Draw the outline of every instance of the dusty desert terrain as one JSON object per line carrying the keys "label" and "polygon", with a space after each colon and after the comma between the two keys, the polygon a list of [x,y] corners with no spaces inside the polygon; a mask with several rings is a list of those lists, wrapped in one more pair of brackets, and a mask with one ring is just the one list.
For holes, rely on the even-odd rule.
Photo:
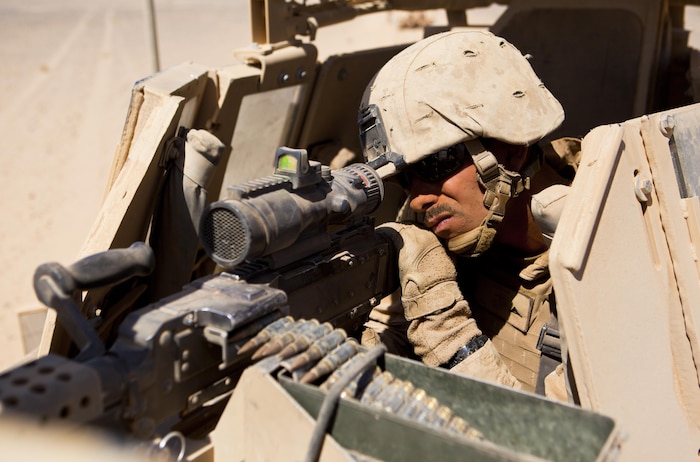
{"label": "dusty desert terrain", "polygon": [[[144,1],[73,0],[24,2],[19,0],[1,0],[0,5],[0,56],[4,64],[0,80],[0,208],[2,215],[0,222],[0,266],[5,269],[0,280],[0,323],[2,327],[0,368],[21,357],[25,348],[20,338],[18,314],[39,306],[33,293],[32,276],[35,268],[43,262],[56,261],[67,264],[74,260],[99,208],[112,156],[119,139],[134,82],[152,72],[144,16]],[[159,13],[160,58],[163,67],[190,59],[222,66],[230,57],[231,44],[248,42],[247,3],[218,0],[198,1],[165,1]],[[35,326],[38,315],[26,319]],[[30,349],[37,338],[33,337],[25,347]]]}
{"label": "dusty desert terrain", "polygon": [[[32,289],[32,274],[39,264],[50,261],[68,264],[74,261],[99,209],[112,157],[120,137],[133,83],[153,72],[145,24],[145,0],[32,0],[0,0],[0,127],[0,269],[0,370],[16,362],[37,344],[43,312]],[[194,61],[212,67],[233,63],[231,50],[250,43],[247,0],[156,0],[157,28],[161,69],[186,61]],[[356,46],[364,39],[370,45],[395,40],[397,36],[406,40],[419,38],[419,30],[399,30],[400,13],[375,17],[375,30],[384,31],[386,36],[359,34],[353,23],[319,31],[319,39],[330,39],[329,49],[320,49],[321,55],[329,53],[333,47]],[[690,8],[687,15],[688,28],[700,23],[700,12]],[[23,313],[26,337],[22,339],[19,313]],[[497,11],[483,11],[485,21],[491,18]],[[697,35],[691,35],[691,43],[699,42]]]}

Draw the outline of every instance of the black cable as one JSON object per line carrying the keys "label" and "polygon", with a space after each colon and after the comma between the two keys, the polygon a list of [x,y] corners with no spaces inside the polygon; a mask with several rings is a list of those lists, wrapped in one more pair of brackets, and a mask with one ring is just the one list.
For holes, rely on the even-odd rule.
{"label": "black cable", "polygon": [[323,402],[317,418],[316,425],[314,429],[306,458],[306,462],[317,462],[319,459],[324,439],[336,410],[342,392],[355,377],[363,372],[369,367],[374,364],[377,359],[386,353],[387,349],[385,345],[378,345],[367,352],[362,360],[358,360],[354,365],[350,366],[348,370],[329,390]]}

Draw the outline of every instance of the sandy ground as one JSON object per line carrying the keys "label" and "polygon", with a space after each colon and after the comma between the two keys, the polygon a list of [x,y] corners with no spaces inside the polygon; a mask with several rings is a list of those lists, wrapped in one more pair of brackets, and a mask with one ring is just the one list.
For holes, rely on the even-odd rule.
{"label": "sandy ground", "polygon": [[[67,265],[74,261],[99,209],[112,157],[120,136],[134,82],[152,73],[152,63],[145,25],[145,0],[0,0],[0,130],[0,268],[4,268],[0,276],[0,370],[14,363],[37,344],[43,312],[33,292],[32,279],[35,268],[42,263],[53,260]],[[157,26],[161,68],[192,60],[213,67],[233,63],[231,50],[250,43],[247,0],[156,0]],[[383,36],[357,34],[357,24],[351,23],[319,31],[318,43],[331,42],[320,50],[321,57],[339,48],[389,44],[398,38],[402,41],[419,38],[419,30],[398,30],[402,12],[376,17],[372,30],[384,32]],[[470,20],[479,22],[492,19],[495,11],[487,10],[475,14]],[[700,23],[698,9],[692,9],[687,14],[689,25]],[[18,313],[23,313],[27,336],[22,338]]]}
{"label": "sandy ground", "polygon": [[[23,356],[25,348],[19,334],[19,320],[16,313],[40,306],[33,292],[32,279],[35,268],[43,262],[54,261],[69,264],[74,260],[100,206],[112,157],[120,136],[134,82],[151,73],[151,56],[146,33],[143,0],[58,0],[0,0],[0,56],[3,66],[0,76],[0,241],[0,267],[5,269],[0,277],[0,323],[4,334],[0,340],[0,368]],[[231,50],[234,45],[249,43],[247,3],[242,1],[159,1],[158,28],[161,64],[165,67],[189,60],[219,66],[231,61]],[[37,325],[36,318],[28,317],[29,324]],[[31,337],[27,349],[37,341]]]}

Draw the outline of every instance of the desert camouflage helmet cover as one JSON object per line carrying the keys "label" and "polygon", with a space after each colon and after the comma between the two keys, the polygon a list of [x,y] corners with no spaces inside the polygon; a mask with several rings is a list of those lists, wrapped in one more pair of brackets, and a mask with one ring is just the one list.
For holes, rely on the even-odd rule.
{"label": "desert camouflage helmet cover", "polygon": [[443,32],[415,43],[392,58],[376,75],[365,91],[360,108],[359,121],[364,154],[368,162],[385,153],[394,161],[380,169],[381,176],[388,176],[403,164],[414,163],[431,154],[460,142],[480,138],[493,138],[515,145],[529,145],[541,139],[559,126],[565,118],[560,104],[537,77],[526,58],[509,42],[486,31],[462,31]]}

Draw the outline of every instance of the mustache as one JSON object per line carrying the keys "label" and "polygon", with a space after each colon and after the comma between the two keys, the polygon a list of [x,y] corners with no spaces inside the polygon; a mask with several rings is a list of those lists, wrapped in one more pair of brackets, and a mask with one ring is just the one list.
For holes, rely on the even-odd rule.
{"label": "mustache", "polygon": [[432,219],[442,214],[446,213],[452,215],[457,215],[458,211],[448,205],[442,204],[440,205],[436,205],[430,208],[425,212],[423,221],[425,225]]}

